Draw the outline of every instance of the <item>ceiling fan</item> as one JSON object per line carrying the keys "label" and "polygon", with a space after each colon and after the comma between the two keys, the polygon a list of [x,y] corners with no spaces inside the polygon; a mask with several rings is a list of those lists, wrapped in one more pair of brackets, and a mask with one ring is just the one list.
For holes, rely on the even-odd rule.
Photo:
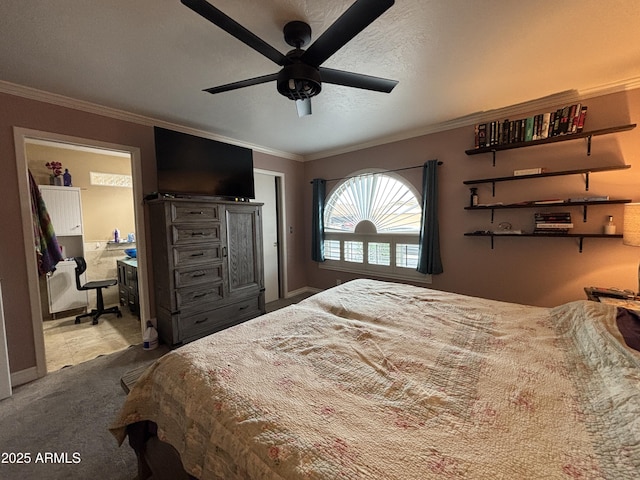
{"label": "ceiling fan", "polygon": [[292,21],[286,24],[283,29],[285,42],[295,48],[285,55],[261,39],[205,0],[180,0],[184,5],[282,67],[279,72],[210,88],[203,90],[212,94],[224,92],[276,80],[278,92],[290,99],[295,100],[299,117],[311,114],[311,97],[320,93],[322,82],[387,93],[391,92],[398,82],[393,80],[323,67],[323,63],[394,4],[394,0],[358,0],[335,21],[318,39],[305,50],[301,48],[308,44],[311,38],[311,28],[307,23],[300,21]]}

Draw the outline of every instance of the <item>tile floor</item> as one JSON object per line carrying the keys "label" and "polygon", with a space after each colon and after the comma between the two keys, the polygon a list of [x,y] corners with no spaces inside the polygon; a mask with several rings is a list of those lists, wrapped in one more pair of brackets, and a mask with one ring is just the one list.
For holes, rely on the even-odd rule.
{"label": "tile floor", "polygon": [[83,318],[80,324],[74,324],[75,316],[65,317],[51,320],[47,319],[43,323],[47,369],[50,373],[66,366],[73,365],[107,354],[122,350],[134,344],[142,343],[140,320],[129,312],[123,309],[123,315],[120,319],[113,314],[107,314],[100,317],[98,325],[92,325],[90,318]]}
{"label": "tile floor", "polygon": [[[43,325],[47,366],[48,372],[53,372],[67,366],[78,364],[91,359],[125,349],[132,345],[142,343],[142,335],[139,318],[122,308],[123,318],[118,318],[113,314],[106,314],[99,319],[98,325],[92,325],[90,318],[84,318],[80,324],[74,324],[75,316],[44,320]],[[281,299],[266,305],[266,311],[270,312],[297,302],[311,295],[311,293],[304,293],[299,295],[285,299]]]}

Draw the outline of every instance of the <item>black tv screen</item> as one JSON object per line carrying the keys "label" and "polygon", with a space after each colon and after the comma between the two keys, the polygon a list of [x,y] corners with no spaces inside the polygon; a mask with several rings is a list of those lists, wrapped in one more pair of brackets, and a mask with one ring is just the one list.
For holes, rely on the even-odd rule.
{"label": "black tv screen", "polygon": [[255,199],[252,150],[242,147],[158,127],[154,127],[155,142],[159,193],[181,196],[199,195],[229,198]]}

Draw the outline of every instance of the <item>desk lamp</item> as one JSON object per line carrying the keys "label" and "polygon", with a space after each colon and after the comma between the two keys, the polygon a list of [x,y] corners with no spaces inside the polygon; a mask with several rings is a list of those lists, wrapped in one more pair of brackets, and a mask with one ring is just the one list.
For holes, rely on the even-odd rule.
{"label": "desk lamp", "polygon": [[[640,203],[629,203],[624,206],[623,237],[623,244],[631,246],[640,246]],[[638,294],[640,297],[640,267],[639,265],[638,274]]]}

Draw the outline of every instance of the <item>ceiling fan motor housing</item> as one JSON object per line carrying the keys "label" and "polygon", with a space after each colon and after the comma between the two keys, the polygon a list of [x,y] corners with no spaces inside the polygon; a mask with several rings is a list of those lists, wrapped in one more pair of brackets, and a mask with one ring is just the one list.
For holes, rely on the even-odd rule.
{"label": "ceiling fan motor housing", "polygon": [[277,88],[279,93],[293,100],[298,100],[310,98],[319,94],[321,90],[321,80],[319,70],[312,66],[300,62],[296,62],[286,66],[278,73],[277,82]]}

